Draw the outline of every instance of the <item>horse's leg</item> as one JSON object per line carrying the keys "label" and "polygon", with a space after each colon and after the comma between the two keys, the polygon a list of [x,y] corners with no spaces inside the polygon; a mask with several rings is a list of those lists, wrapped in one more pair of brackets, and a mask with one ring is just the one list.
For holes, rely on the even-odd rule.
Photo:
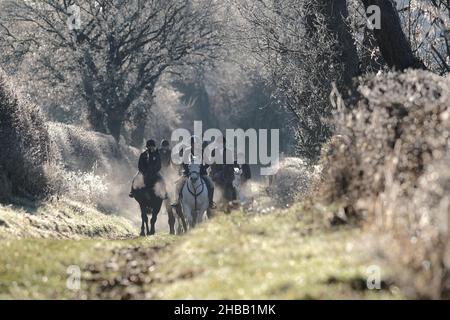
{"label": "horse's leg", "polygon": [[203,218],[204,212],[203,210],[199,210],[197,213],[197,223],[200,224],[203,222]]}
{"label": "horse's leg", "polygon": [[157,220],[157,218],[158,212],[153,208],[151,209],[152,215],[152,217],[150,221],[151,223],[151,227],[149,233],[148,231],[148,235],[154,235],[155,233],[155,224]]}
{"label": "horse's leg", "polygon": [[186,220],[181,208],[181,205],[178,205],[176,208],[176,212],[179,220],[181,220],[182,227],[184,232],[187,232],[187,225]]}
{"label": "horse's leg", "polygon": [[142,222],[141,225],[141,229],[140,236],[145,236],[145,231],[144,227],[146,222],[148,219],[145,207],[143,204],[139,203],[140,208],[141,212],[141,218]]}
{"label": "horse's leg", "polygon": [[148,216],[150,214],[151,208],[147,207],[146,207],[144,220],[145,224],[145,227],[147,235],[148,235],[150,231],[149,232]]}
{"label": "horse's leg", "polygon": [[[191,228],[193,227],[193,218],[191,210],[192,209],[188,206],[183,204],[183,214],[186,220],[188,226]],[[187,232],[187,229],[186,230]]]}
{"label": "horse's leg", "polygon": [[171,235],[175,234],[175,216],[173,212],[173,210],[170,205],[166,205],[166,209],[168,214],[168,221],[170,232]]}
{"label": "horse's leg", "polygon": [[209,218],[210,220],[213,216],[213,212],[212,209],[208,208],[206,212],[208,220]]}
{"label": "horse's leg", "polygon": [[157,217],[161,209],[162,204],[163,200],[162,199],[154,202],[152,207],[151,210],[152,211],[151,226],[150,235],[154,235],[155,233],[155,224],[157,220]]}
{"label": "horse's leg", "polygon": [[184,231],[183,226],[181,223],[181,219],[179,217],[177,220],[177,235],[181,235]]}

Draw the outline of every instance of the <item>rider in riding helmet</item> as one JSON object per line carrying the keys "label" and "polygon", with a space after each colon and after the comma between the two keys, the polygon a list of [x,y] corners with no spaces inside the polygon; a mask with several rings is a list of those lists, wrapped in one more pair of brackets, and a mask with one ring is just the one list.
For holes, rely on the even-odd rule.
{"label": "rider in riding helmet", "polygon": [[[227,182],[231,182],[233,178],[234,174],[234,163],[229,161],[231,159],[228,159],[232,153],[232,151],[226,147],[226,140],[223,136],[218,140],[219,148],[219,157],[222,156],[223,160],[222,164],[218,163],[214,163],[211,167],[211,173],[212,177],[215,182],[223,184]],[[214,157],[216,150],[213,150]]]}
{"label": "rider in riding helmet", "polygon": [[234,167],[239,169],[242,170],[242,177],[244,178],[243,182],[244,182],[251,179],[251,172],[250,165],[246,163],[245,162],[245,157],[244,153],[239,152],[237,156],[237,160],[235,162]]}
{"label": "rider in riding helmet", "polygon": [[[163,185],[164,191],[165,189],[164,182],[160,173],[159,172],[161,169],[161,161],[159,152],[153,139],[149,139],[146,144],[146,150],[140,155],[138,164],[138,168],[139,172],[143,175],[144,179],[145,186],[150,186],[154,183],[159,182]],[[133,190],[129,194],[130,197],[134,197]],[[164,198],[167,198],[167,194],[165,194]]]}
{"label": "rider in riding helmet", "polygon": [[[179,200],[181,191],[184,184],[186,180],[189,175],[189,164],[192,159],[196,156],[198,157],[199,155],[203,158],[203,151],[206,146],[204,143],[200,146],[200,140],[197,136],[193,135],[191,138],[191,146],[185,149],[183,155],[183,162],[182,167],[183,169],[182,176],[176,185],[176,195],[178,195],[177,200],[171,205],[175,207],[179,205]],[[213,200],[214,192],[214,185],[211,179],[208,175],[207,168],[208,170],[209,165],[205,163],[205,159],[202,158],[202,162],[200,166],[200,174],[207,187],[208,192],[209,204],[209,208],[213,209],[217,208]]]}
{"label": "rider in riding helmet", "polygon": [[163,139],[160,144],[160,148],[159,151],[161,160],[161,164],[163,169],[169,167],[171,163],[171,151],[169,141],[165,139]]}

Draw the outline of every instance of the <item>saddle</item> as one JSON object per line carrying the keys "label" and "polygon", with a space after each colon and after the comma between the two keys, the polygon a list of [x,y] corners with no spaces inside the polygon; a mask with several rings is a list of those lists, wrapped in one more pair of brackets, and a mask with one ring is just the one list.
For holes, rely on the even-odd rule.
{"label": "saddle", "polygon": [[151,189],[153,188],[158,181],[160,177],[157,175],[149,177],[145,177],[143,173],[142,172],[138,172],[134,177],[132,181],[132,190]]}

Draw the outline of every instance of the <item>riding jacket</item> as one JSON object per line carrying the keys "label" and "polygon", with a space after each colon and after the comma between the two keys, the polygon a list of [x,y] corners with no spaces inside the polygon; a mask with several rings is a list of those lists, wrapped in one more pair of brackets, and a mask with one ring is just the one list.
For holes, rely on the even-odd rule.
{"label": "riding jacket", "polygon": [[151,151],[147,150],[141,154],[139,160],[138,167],[139,171],[143,173],[145,179],[151,179],[156,177],[158,173],[161,169],[161,162],[160,155],[158,150],[153,151],[155,152],[149,152]]}

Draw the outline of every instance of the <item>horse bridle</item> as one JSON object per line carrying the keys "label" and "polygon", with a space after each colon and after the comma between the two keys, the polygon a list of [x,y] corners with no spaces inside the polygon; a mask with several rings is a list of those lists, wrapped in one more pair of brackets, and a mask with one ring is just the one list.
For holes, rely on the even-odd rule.
{"label": "horse bridle", "polygon": [[[200,186],[201,188],[199,192],[197,192],[197,188],[192,184],[194,188],[194,190],[191,190],[189,187],[189,183],[188,181],[186,186],[188,191],[194,198],[194,209],[197,210],[197,197],[203,192],[204,188],[204,182],[202,178],[201,177],[200,173],[196,172],[199,176],[200,182]],[[190,177],[193,172],[190,172],[189,175],[189,179],[190,181]]]}

